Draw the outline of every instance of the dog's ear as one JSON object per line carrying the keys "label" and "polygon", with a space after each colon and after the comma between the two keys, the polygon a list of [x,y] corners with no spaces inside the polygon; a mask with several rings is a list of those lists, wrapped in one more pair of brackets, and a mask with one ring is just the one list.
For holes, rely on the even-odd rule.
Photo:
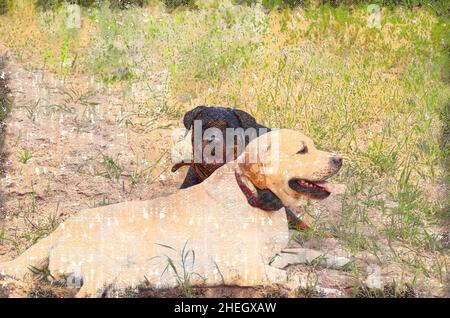
{"label": "dog's ear", "polygon": [[256,188],[258,196],[258,201],[262,203],[262,204],[270,209],[275,211],[280,209],[284,206],[280,199],[271,191],[268,189],[263,189],[263,190]]}
{"label": "dog's ear", "polygon": [[186,113],[183,119],[183,123],[186,129],[189,131],[194,121],[201,112],[206,108],[208,108],[205,106],[197,106],[197,107],[191,110]]}
{"label": "dog's ear", "polygon": [[238,159],[238,164],[244,175],[259,189],[267,189],[266,178],[266,174],[269,173],[272,166],[272,154],[271,156],[272,139],[270,135],[265,134],[257,139],[253,139],[247,146]]}
{"label": "dog's ear", "polygon": [[249,128],[255,128],[259,127],[259,126],[256,121],[255,118],[246,112],[238,109],[233,109],[233,111],[236,116],[239,120],[241,122],[242,128],[246,129]]}

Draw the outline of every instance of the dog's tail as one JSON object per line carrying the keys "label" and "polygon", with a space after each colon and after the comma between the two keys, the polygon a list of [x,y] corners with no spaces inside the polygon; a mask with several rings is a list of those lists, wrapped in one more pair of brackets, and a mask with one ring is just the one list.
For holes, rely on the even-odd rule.
{"label": "dog's tail", "polygon": [[51,245],[52,235],[50,235],[43,239],[42,239],[37,243],[29,248],[25,252],[15,259],[11,261],[0,263],[0,275],[11,277],[17,279],[23,279],[25,276],[42,269],[48,267],[49,253]]}

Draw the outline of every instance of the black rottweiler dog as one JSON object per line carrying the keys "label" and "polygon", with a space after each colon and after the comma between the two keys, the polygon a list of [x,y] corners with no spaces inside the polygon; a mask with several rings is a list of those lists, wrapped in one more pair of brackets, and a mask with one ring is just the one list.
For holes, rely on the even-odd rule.
{"label": "black rottweiler dog", "polygon": [[[201,151],[209,144],[217,141],[216,138],[224,138],[219,142],[223,146],[223,158],[227,159],[218,163],[208,163],[203,160],[200,162],[180,163],[173,166],[172,170],[173,172],[183,165],[190,165],[187,174],[180,188],[187,188],[200,183],[206,179],[218,168],[227,162],[236,159],[240,154],[243,149],[236,147],[237,139],[231,142],[227,142],[226,128],[231,128],[236,129],[241,128],[245,130],[249,128],[254,128],[256,132],[255,138],[271,129],[257,123],[254,117],[244,111],[225,107],[215,106],[199,106],[186,113],[183,119],[183,124],[187,130],[192,129],[192,142],[193,150],[198,149]],[[271,191],[267,189],[257,189],[257,193],[248,198],[251,205],[267,210],[275,211],[283,207],[281,200]],[[211,138],[202,138],[200,144],[195,144],[194,137],[197,128],[201,128],[201,136],[204,136],[204,132],[209,128],[215,128],[220,130],[221,134],[216,135]],[[293,212],[286,208],[288,220],[294,224],[297,229],[307,229],[307,225],[300,220]],[[252,137],[248,135],[244,135],[245,146],[251,141]],[[197,120],[200,120],[201,126],[195,126],[193,122]],[[230,145],[235,149],[225,149]],[[231,153],[233,157],[225,157]]]}

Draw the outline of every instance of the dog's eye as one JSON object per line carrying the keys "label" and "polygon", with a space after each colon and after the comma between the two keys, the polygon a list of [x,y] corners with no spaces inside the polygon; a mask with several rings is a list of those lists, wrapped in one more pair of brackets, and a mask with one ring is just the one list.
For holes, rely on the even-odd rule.
{"label": "dog's eye", "polygon": [[297,152],[297,154],[306,154],[308,151],[307,145],[306,147],[305,145],[302,149]]}

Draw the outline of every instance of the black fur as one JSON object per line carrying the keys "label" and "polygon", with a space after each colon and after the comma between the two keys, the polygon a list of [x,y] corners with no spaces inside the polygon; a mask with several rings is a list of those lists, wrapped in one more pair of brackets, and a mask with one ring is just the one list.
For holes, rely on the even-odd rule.
{"label": "black fur", "polygon": [[[266,128],[266,131],[270,131],[270,129],[257,123],[254,117],[244,111],[225,107],[215,106],[206,106],[202,105],[195,108],[186,113],[183,119],[184,127],[189,130],[193,128],[194,120],[202,120],[202,134],[207,129],[213,127],[221,129],[225,134],[225,128],[241,128],[246,129],[251,128],[255,128],[259,136],[259,128]],[[258,200],[275,211],[283,207],[281,200],[271,191],[267,189],[258,189]],[[196,170],[195,166],[190,166],[187,174],[180,188],[187,188],[200,183],[205,180]],[[246,146],[250,140],[246,140]]]}

